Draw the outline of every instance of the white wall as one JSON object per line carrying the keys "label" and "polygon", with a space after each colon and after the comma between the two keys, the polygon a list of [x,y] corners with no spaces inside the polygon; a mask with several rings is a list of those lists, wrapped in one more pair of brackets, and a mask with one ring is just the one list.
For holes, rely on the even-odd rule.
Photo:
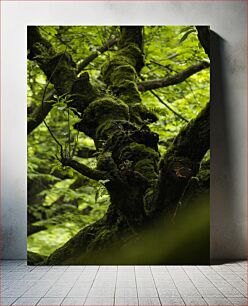
{"label": "white wall", "polygon": [[247,95],[246,30],[246,1],[234,1],[154,1],[148,2],[88,1],[43,1],[1,1],[2,11],[2,100],[1,129],[2,135],[1,158],[2,162],[1,173],[2,195],[1,208],[1,227],[3,231],[3,258],[21,259],[26,257],[26,25],[47,24],[107,25],[111,24],[192,25],[209,25],[216,34],[213,43],[213,50],[212,91],[213,97],[211,126],[212,130],[211,207],[211,259],[226,259],[245,258],[247,246],[246,239],[247,228],[246,223],[246,185],[246,150],[247,146],[246,127]]}

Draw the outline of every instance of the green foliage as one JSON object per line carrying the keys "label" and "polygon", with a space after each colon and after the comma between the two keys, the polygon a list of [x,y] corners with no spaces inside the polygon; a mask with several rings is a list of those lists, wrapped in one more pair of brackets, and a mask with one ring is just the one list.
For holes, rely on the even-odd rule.
{"label": "green foliage", "polygon": [[[191,26],[173,26],[163,27],[155,26],[153,27],[145,27],[145,47],[146,65],[142,70],[142,76],[144,80],[164,78],[175,74],[200,61],[210,61],[199,43],[195,27]],[[162,100],[168,104],[186,119],[190,120],[195,117],[198,113],[209,100],[210,90],[209,69],[205,69],[191,76],[185,81],[176,85],[156,90],[156,92]],[[149,92],[144,92],[142,96],[143,103],[147,105],[150,110],[155,111],[159,118],[158,121],[150,125],[153,131],[160,135],[160,150],[164,151],[185,123],[164,106]]]}
{"label": "green foliage", "polygon": [[[60,149],[45,126],[42,122],[28,137],[28,177],[29,185],[28,212],[33,217],[28,219],[33,224],[45,226],[46,230],[34,234],[28,237],[28,250],[44,255],[48,255],[57,248],[63,244],[83,227],[97,220],[104,215],[110,201],[104,185],[107,181],[94,182],[84,177],[68,167],[62,167],[58,160]],[[200,61],[209,61],[197,38],[197,33],[194,26],[145,26],[144,31],[144,46],[145,66],[141,69],[140,80],[132,79],[133,84],[146,80],[165,78],[181,71]],[[81,26],[40,26],[40,33],[49,40],[56,52],[68,52],[77,65],[94,52],[108,40],[119,36],[119,27]],[[61,145],[67,157],[74,155],[76,160],[92,168],[96,167],[96,155],[90,158],[82,158],[77,155],[81,148],[95,149],[93,140],[82,133],[78,133],[73,127],[79,120],[74,108],[70,107],[71,96],[67,94],[62,96],[52,95],[49,102],[53,103],[53,107],[46,119],[47,124]],[[210,83],[209,78],[209,69],[205,69],[189,77],[186,81],[176,85],[156,90],[156,94],[174,110],[188,120],[193,119],[209,100]],[[149,125],[152,130],[159,135],[159,149],[161,153],[165,152],[185,122],[160,103],[155,96],[148,91],[141,94],[143,104],[158,117],[158,121]],[[41,103],[47,81],[44,74],[33,60],[27,62],[27,94],[28,118],[32,118],[32,111]],[[101,69],[104,69],[103,63],[111,63],[110,52],[106,51],[102,54],[98,53],[98,57],[89,63],[79,75],[88,71],[92,84],[99,84],[104,87],[102,81],[99,77]],[[118,83],[122,73],[130,73],[130,66],[124,64],[121,71],[116,70],[114,74]],[[99,106],[99,114],[90,114],[94,120],[100,120],[104,114]],[[106,112],[115,112],[120,110],[120,105],[114,109],[116,101],[113,101],[110,111],[105,107]],[[52,85],[48,83],[47,93],[53,89]],[[126,160],[123,166],[130,166],[131,161]],[[118,51],[118,44],[110,48]],[[128,110],[124,109],[123,112],[126,119]],[[137,101],[141,100],[139,95]]]}

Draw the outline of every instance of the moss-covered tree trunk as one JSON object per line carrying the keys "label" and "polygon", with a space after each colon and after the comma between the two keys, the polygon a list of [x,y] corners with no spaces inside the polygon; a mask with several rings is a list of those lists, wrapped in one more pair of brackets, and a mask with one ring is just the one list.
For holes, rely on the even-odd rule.
{"label": "moss-covered tree trunk", "polygon": [[[62,157],[62,163],[75,169],[91,178],[103,181],[109,193],[111,203],[104,217],[95,223],[83,229],[62,247],[58,249],[46,260],[46,264],[67,264],[98,263],[105,253],[111,252],[114,246],[115,250],[122,249],[136,241],[142,241],[143,229],[148,225],[153,224],[162,213],[168,220],[176,205],[192,176],[196,176],[199,169],[199,164],[209,147],[209,110],[207,106],[197,118],[191,122],[180,133],[166,155],[162,158],[159,167],[158,135],[150,131],[146,123],[156,121],[155,115],[149,112],[142,103],[141,97],[137,86],[139,73],[144,63],[143,56],[143,27],[121,27],[121,37],[119,41],[118,51],[114,51],[110,59],[106,61],[102,68],[101,77],[106,86],[104,89],[91,86],[87,72],[77,79],[75,66],[69,55],[65,52],[61,54],[55,54],[50,44],[41,37],[36,27],[29,27],[28,39],[29,59],[36,60],[59,94],[71,93],[72,100],[71,105],[76,109],[81,121],[74,127],[89,136],[94,140],[98,154],[96,170],[88,169],[75,161]],[[195,146],[200,149],[195,153]],[[118,258],[118,250],[115,254]],[[195,144],[191,143],[194,138]]]}

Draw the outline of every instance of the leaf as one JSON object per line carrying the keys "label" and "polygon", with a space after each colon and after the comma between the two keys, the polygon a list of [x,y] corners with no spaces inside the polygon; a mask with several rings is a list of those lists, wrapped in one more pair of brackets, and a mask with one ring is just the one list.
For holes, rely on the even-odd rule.
{"label": "leaf", "polygon": [[67,106],[61,106],[56,108],[61,111],[67,108],[65,107]]}
{"label": "leaf", "polygon": [[180,34],[184,33],[189,30],[194,29],[194,26],[186,26],[182,28],[179,32]]}
{"label": "leaf", "polygon": [[186,40],[190,33],[196,32],[195,31],[195,29],[193,29],[188,31],[182,36],[182,37],[179,42],[179,44],[180,44]]}

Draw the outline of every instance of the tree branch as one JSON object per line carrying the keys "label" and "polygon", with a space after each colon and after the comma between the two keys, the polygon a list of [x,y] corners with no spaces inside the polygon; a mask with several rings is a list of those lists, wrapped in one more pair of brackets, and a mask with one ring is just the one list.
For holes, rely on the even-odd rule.
{"label": "tree branch", "polygon": [[123,48],[128,45],[134,43],[140,49],[139,56],[136,56],[136,61],[135,68],[138,74],[141,70],[144,65],[143,49],[144,49],[143,43],[143,27],[141,26],[121,26],[120,28],[121,32],[120,47]]}
{"label": "tree branch", "polygon": [[76,79],[76,73],[75,64],[69,54],[65,52],[60,53],[56,53],[51,44],[45,39],[41,35],[38,28],[35,26],[28,26],[28,47],[29,51],[28,58],[36,61],[47,77],[54,86],[59,95],[67,93],[71,91],[73,83]]}
{"label": "tree branch", "polygon": [[92,53],[91,55],[86,58],[78,64],[77,73],[79,73],[91,62],[101,54],[107,51],[114,45],[118,42],[118,39],[115,38],[115,39],[108,40],[102,47],[98,48],[97,47],[97,51]]}
{"label": "tree branch", "polygon": [[89,178],[97,181],[101,180],[105,180],[108,179],[106,172],[89,168],[88,166],[81,164],[74,160],[64,158],[66,159],[62,159],[61,162],[64,166],[68,166],[72,168],[81,174]]}
{"label": "tree branch", "polygon": [[196,26],[196,27],[198,34],[198,38],[201,44],[205,51],[205,52],[208,56],[210,59],[210,30],[209,26]]}
{"label": "tree branch", "polygon": [[51,44],[41,36],[37,27],[33,26],[28,26],[28,59],[36,61],[45,74],[48,80],[53,84],[56,91],[59,95],[71,94],[71,99],[70,106],[76,108],[78,113],[83,113],[84,109],[96,98],[98,94],[96,89],[90,84],[88,73],[83,74],[77,79],[76,66],[68,52],[56,53]]}
{"label": "tree branch", "polygon": [[191,120],[179,133],[175,138],[173,143],[164,156],[160,163],[160,173],[155,195],[153,200],[156,208],[156,214],[165,211],[167,216],[173,216],[174,212],[184,190],[187,186],[191,178],[195,176],[199,172],[200,163],[210,146],[210,103],[208,103],[195,119]]}
{"label": "tree branch", "polygon": [[28,118],[27,127],[27,131],[28,135],[37,127],[41,124],[48,114],[52,108],[53,106],[53,102],[45,102],[53,97],[55,90],[51,90],[47,95],[44,100],[43,103],[36,107],[30,115],[30,118]]}
{"label": "tree branch", "polygon": [[161,104],[162,104],[167,108],[178,117],[184,121],[186,122],[190,122],[188,120],[178,113],[166,103],[153,91],[151,90],[149,91],[158,99]]}
{"label": "tree branch", "polygon": [[85,147],[83,147],[78,150],[76,155],[81,158],[90,158],[95,157],[96,150],[91,148]]}
{"label": "tree branch", "polygon": [[148,90],[162,88],[162,87],[166,87],[180,83],[184,81],[189,77],[198,72],[210,66],[209,63],[205,62],[201,62],[197,64],[195,64],[180,72],[176,74],[163,79],[151,80],[140,82],[138,85],[138,89],[142,92],[144,92]]}

